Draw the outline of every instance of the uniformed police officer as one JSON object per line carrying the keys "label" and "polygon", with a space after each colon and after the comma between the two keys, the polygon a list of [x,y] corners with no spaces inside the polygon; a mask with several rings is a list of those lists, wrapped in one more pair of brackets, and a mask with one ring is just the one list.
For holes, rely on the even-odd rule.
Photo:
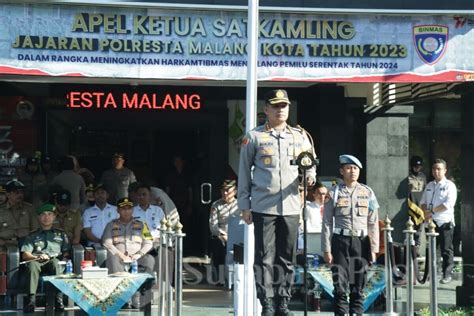
{"label": "uniformed police officer", "polygon": [[[419,156],[413,156],[410,160],[410,172],[408,177],[409,193],[415,192],[420,194],[422,194],[427,183],[426,176],[422,171],[423,163],[423,159]],[[418,202],[421,197],[421,195],[418,199]]]}
{"label": "uniformed police officer", "polygon": [[125,161],[125,157],[123,153],[117,152],[112,156],[112,162],[113,168],[105,171],[102,176],[101,181],[109,190],[109,203],[115,204],[117,200],[124,197],[128,197],[128,187],[131,183],[136,182],[136,178],[134,172],[124,166]]}
{"label": "uniformed police officer", "polygon": [[[275,315],[274,303],[277,304],[276,315],[293,315],[288,309],[288,303],[291,297],[291,288],[294,272],[293,259],[295,255],[295,249],[299,218],[302,206],[299,191],[300,184],[298,166],[292,164],[302,151],[313,151],[311,144],[303,129],[289,126],[286,122],[288,118],[290,102],[286,90],[273,90],[266,94],[264,111],[267,118],[266,124],[249,131],[242,141],[240,157],[238,193],[238,206],[242,213],[242,217],[247,224],[255,223],[255,261],[254,268],[256,283],[257,296],[262,305],[262,315]],[[312,184],[315,180],[315,167],[307,171],[307,183]]]}
{"label": "uniformed police officer", "polygon": [[56,194],[55,198],[56,206],[56,219],[53,224],[54,228],[58,228],[64,230],[68,237],[71,244],[76,245],[80,243],[81,234],[82,228],[82,218],[80,212],[71,208],[71,194],[66,190],[62,190]]}
{"label": "uniformed police officer", "polygon": [[24,191],[25,200],[38,207],[41,202],[42,198],[40,193],[41,189],[46,186],[46,179],[44,175],[40,172],[40,168],[39,161],[36,157],[28,157],[26,160],[26,164],[24,170],[19,170],[18,175],[18,180],[22,182],[25,186]]}
{"label": "uniformed police officer", "polygon": [[211,206],[209,218],[209,226],[211,234],[211,241],[212,261],[215,272],[219,272],[219,268],[225,264],[228,236],[228,227],[229,219],[236,216],[240,217],[240,213],[237,206],[236,191],[236,181],[228,179],[223,182],[221,186],[221,198],[214,202]]}
{"label": "uniformed police officer", "polygon": [[[27,304],[23,310],[27,313],[34,312],[35,306],[35,296],[37,289],[39,278],[41,272],[51,275],[58,275],[62,273],[59,263],[59,257],[64,259],[69,257],[70,247],[67,236],[63,230],[53,228],[53,223],[55,219],[55,206],[51,204],[43,204],[37,211],[40,228],[32,232],[26,237],[21,250],[23,253],[22,258],[26,261],[30,261],[27,265],[27,289],[28,299]],[[60,291],[56,296],[55,307],[56,311],[64,311],[63,296]]]}
{"label": "uniformed police officer", "polygon": [[[322,238],[322,248],[326,262],[332,265],[331,269],[333,274],[334,292],[334,307],[335,315],[363,315],[363,289],[366,283],[366,270],[368,262],[374,262],[379,251],[378,203],[374,193],[371,188],[358,182],[360,171],[362,164],[356,157],[349,155],[341,155],[339,159],[340,165],[340,173],[343,179],[343,183],[337,185],[330,190],[331,199],[326,203],[324,208]],[[350,303],[347,302],[347,295],[348,291]]]}
{"label": "uniformed police officer", "polygon": [[109,273],[124,272],[124,262],[137,260],[139,265],[146,273],[153,273],[154,259],[151,255],[147,254],[153,246],[152,237],[148,228],[147,224],[141,221],[133,219],[133,202],[127,198],[123,198],[117,201],[117,210],[120,217],[107,224],[103,236],[103,246],[108,250],[107,261],[107,266]]}
{"label": "uniformed police officer", "polygon": [[410,171],[408,177],[408,186],[409,192],[408,198],[409,214],[412,218],[415,224],[417,232],[414,237],[415,243],[417,247],[417,254],[419,249],[421,242],[421,235],[424,229],[423,220],[424,219],[423,212],[420,207],[420,202],[422,195],[427,183],[426,176],[421,170],[423,166],[423,159],[419,156],[413,156],[410,160]]}
{"label": "uniformed police officer", "polygon": [[7,202],[0,206],[0,223],[1,227],[0,232],[0,246],[18,246],[18,240],[25,237],[31,230],[38,228],[38,222],[31,204],[23,201],[24,195],[23,190],[25,186],[21,182],[14,179],[8,182],[5,187],[6,190]]}

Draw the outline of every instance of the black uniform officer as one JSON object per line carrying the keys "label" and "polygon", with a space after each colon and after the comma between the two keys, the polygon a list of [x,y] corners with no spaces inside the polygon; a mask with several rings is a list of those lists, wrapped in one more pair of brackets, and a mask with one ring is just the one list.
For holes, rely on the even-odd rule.
{"label": "black uniform officer", "polygon": [[[331,199],[325,204],[323,220],[322,241],[322,249],[324,253],[325,261],[329,264],[333,264],[331,268],[333,274],[334,292],[334,309],[335,315],[363,315],[363,289],[366,284],[367,261],[374,262],[376,254],[379,250],[378,203],[374,193],[370,187],[357,182],[362,164],[356,157],[349,155],[340,155],[339,160],[341,165],[340,170],[344,182],[333,187],[330,193]],[[349,291],[350,304],[348,304],[347,295]]]}

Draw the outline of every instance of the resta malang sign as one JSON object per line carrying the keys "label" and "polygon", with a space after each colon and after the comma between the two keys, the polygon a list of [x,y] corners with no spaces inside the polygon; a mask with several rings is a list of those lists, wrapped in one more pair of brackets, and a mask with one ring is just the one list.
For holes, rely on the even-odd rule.
{"label": "resta malang sign", "polygon": [[115,94],[111,92],[91,91],[72,91],[67,94],[67,108],[97,109],[114,109],[137,110],[189,110],[194,111],[201,109],[201,96],[198,94],[173,94],[169,93],[165,94],[151,93],[127,93]]}

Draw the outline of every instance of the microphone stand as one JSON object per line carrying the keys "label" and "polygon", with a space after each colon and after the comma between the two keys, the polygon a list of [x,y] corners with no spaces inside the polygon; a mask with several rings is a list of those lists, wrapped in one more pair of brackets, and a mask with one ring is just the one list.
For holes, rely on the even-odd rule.
{"label": "microphone stand", "polygon": [[307,255],[307,211],[306,207],[307,197],[307,190],[306,171],[316,165],[316,160],[311,152],[302,152],[297,158],[296,162],[299,168],[303,173],[303,223],[303,244],[304,266],[303,264],[304,272],[303,276],[304,288],[304,316],[307,316],[308,308],[308,302],[307,295],[308,291],[307,284],[307,272],[308,268]]}

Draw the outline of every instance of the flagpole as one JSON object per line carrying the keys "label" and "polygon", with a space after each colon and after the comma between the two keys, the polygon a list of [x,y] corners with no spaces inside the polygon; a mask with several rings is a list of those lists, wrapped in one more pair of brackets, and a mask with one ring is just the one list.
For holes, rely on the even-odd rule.
{"label": "flagpole", "polygon": [[[248,43],[247,48],[247,71],[246,94],[246,132],[256,127],[257,88],[257,59],[258,51],[257,47],[258,43],[258,12],[259,0],[248,0],[248,24],[247,39]],[[245,225],[244,232],[244,316],[253,316],[257,314],[257,304],[255,289],[253,266],[254,260],[254,225]]]}

